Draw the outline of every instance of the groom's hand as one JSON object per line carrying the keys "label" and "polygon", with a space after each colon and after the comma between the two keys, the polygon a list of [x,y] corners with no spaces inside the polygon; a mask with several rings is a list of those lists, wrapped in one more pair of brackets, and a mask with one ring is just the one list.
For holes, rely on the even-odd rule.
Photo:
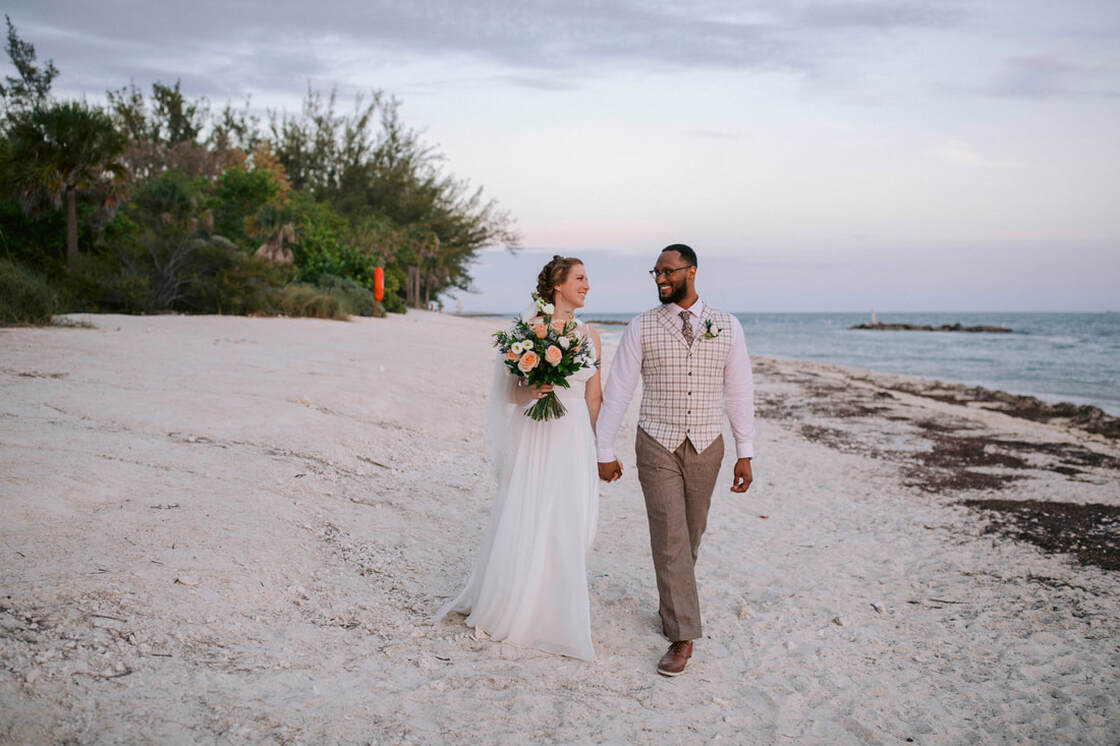
{"label": "groom's hand", "polygon": [[598,462],[598,472],[600,479],[609,483],[621,478],[622,474],[622,466],[617,459],[611,462]]}
{"label": "groom's hand", "polygon": [[[750,458],[739,458],[735,464],[733,474],[733,481],[730,489],[733,492],[742,493],[747,491],[753,480]],[[600,474],[602,474],[602,464],[600,464]]]}

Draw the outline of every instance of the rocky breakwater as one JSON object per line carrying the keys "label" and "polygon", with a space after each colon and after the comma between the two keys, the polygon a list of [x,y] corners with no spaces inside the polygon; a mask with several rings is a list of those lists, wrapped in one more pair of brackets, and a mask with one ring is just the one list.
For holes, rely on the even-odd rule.
{"label": "rocky breakwater", "polygon": [[959,323],[936,326],[926,325],[918,325],[903,323],[865,323],[852,326],[851,329],[890,330],[939,331],[956,332],[1011,333],[1012,329],[1002,326],[991,326],[987,325],[965,326]]}

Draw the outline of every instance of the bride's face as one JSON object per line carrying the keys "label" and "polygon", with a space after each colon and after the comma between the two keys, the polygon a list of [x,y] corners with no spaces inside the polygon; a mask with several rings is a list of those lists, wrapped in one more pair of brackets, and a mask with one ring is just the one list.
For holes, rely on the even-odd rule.
{"label": "bride's face", "polygon": [[580,308],[584,306],[586,295],[590,288],[585,267],[581,264],[576,264],[571,267],[564,282],[556,287],[555,301],[560,302],[573,308]]}

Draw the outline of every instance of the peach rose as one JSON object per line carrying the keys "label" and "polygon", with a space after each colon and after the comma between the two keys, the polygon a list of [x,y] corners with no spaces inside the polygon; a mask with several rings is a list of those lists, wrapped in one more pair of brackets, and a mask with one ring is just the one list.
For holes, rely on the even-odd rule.
{"label": "peach rose", "polygon": [[551,322],[550,326],[552,331],[557,335],[563,335],[566,324],[564,320],[560,319],[556,319]]}
{"label": "peach rose", "polygon": [[550,345],[545,352],[545,361],[550,365],[555,366],[559,364],[562,358],[562,352],[560,348],[555,345]]}
{"label": "peach rose", "polygon": [[522,355],[518,363],[519,370],[523,373],[527,373],[536,367],[539,363],[539,355],[535,352],[531,350]]}
{"label": "peach rose", "polygon": [[512,361],[516,361],[519,357],[518,353],[511,349],[507,353],[507,360]]}
{"label": "peach rose", "polygon": [[547,329],[543,322],[535,323],[531,328],[532,333],[538,338],[541,339],[545,338],[547,334]]}

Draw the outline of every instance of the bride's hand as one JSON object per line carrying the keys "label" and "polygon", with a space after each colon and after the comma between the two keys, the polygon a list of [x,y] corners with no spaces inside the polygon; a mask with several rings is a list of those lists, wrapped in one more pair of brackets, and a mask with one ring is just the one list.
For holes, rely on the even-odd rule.
{"label": "bride's hand", "polygon": [[517,402],[522,405],[526,405],[536,399],[541,398],[553,390],[554,386],[550,384],[543,384],[539,385],[518,385],[516,392]]}

